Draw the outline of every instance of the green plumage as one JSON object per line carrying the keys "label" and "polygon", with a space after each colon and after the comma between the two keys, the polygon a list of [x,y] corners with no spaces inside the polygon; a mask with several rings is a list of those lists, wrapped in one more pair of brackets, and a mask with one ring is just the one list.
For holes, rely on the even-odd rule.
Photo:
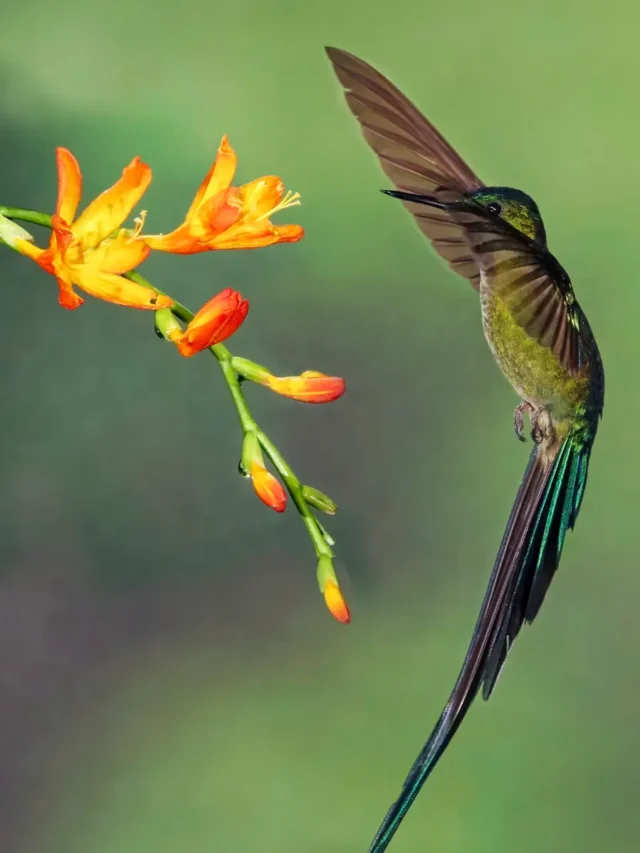
{"label": "green plumage", "polygon": [[433,126],[397,88],[365,62],[345,52],[330,48],[326,50],[345,91],[346,101],[395,189],[383,191],[401,200],[436,251],[479,293],[484,333],[495,359],[521,399],[513,417],[517,436],[523,438],[523,413],[531,415],[531,435],[535,442],[504,533],[466,658],[449,700],[371,844],[369,853],[382,853],[480,691],[485,699],[490,696],[509,652],[523,624],[534,620],[559,564],[566,533],[575,524],[585,490],[591,452],[604,402],[604,374],[598,349],[589,324],[576,299],[569,276],[548,249],[546,233],[538,206],[526,193],[510,187],[486,187]]}

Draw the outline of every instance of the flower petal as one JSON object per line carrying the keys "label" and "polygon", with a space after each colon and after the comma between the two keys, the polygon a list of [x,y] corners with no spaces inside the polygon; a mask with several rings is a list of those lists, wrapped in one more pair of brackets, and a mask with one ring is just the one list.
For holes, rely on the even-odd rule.
{"label": "flower petal", "polygon": [[295,225],[272,226],[267,220],[262,220],[255,225],[240,223],[214,238],[211,242],[210,248],[220,250],[260,248],[279,243],[298,242],[304,235],[304,230],[301,226]]}
{"label": "flower petal", "polygon": [[208,250],[208,246],[200,244],[196,237],[194,237],[189,223],[185,222],[175,230],[165,235],[156,235],[142,236],[141,238],[151,250],[167,252],[178,254],[189,254]]}
{"label": "flower petal", "polygon": [[284,191],[284,186],[280,178],[276,176],[263,176],[240,187],[239,192],[243,209],[243,216],[254,219],[258,217],[267,215],[281,201]]}
{"label": "flower petal", "polygon": [[226,288],[206,303],[197,313],[188,325],[184,334],[184,340],[195,353],[221,342],[231,336],[240,326],[248,314],[249,304],[239,292]]}
{"label": "flower petal", "polygon": [[324,596],[326,605],[330,613],[339,621],[344,624],[348,624],[351,619],[350,613],[347,605],[337,584],[332,581],[328,581],[324,590]]}
{"label": "flower petal", "polygon": [[82,305],[85,301],[72,289],[72,283],[65,270],[56,276],[59,289],[59,304],[63,307],[69,310],[73,310]]}
{"label": "flower petal", "polygon": [[220,191],[226,189],[231,185],[237,166],[237,155],[228,142],[228,138],[225,134],[222,139],[214,162],[200,186],[184,219],[189,220],[201,204]]}
{"label": "flower petal", "polygon": [[273,391],[279,394],[302,402],[319,404],[334,401],[345,393],[345,382],[343,378],[329,376],[315,371],[307,371],[300,376],[282,377],[269,376],[263,383]]}
{"label": "flower petal", "polygon": [[281,483],[262,465],[256,460],[254,460],[251,469],[251,476],[255,492],[262,502],[277,512],[282,512],[286,509],[287,499],[287,495]]}
{"label": "flower petal", "polygon": [[172,306],[173,301],[170,297],[157,294],[153,289],[131,281],[119,275],[105,272],[83,265],[79,265],[68,269],[73,282],[86,292],[95,297],[118,305],[142,309],[153,310]]}
{"label": "flower petal", "polygon": [[238,196],[236,189],[231,187],[217,193],[206,200],[190,220],[193,233],[200,238],[208,239],[228,229],[238,221],[241,215],[241,201]]}
{"label": "flower petal", "polygon": [[64,256],[67,251],[70,247],[73,241],[73,234],[67,222],[58,214],[52,215],[52,233],[51,248],[54,255]]}
{"label": "flower petal", "polygon": [[133,238],[125,231],[120,231],[114,238],[105,240],[94,249],[86,253],[85,261],[87,265],[105,272],[120,274],[133,270],[147,258],[151,250],[149,246],[142,240]]}
{"label": "flower petal", "polygon": [[72,153],[64,147],[57,147],[56,156],[58,175],[58,195],[56,213],[67,222],[71,223],[75,216],[80,201],[82,189],[82,176],[78,162]]}
{"label": "flower petal", "polygon": [[112,186],[92,201],[72,226],[75,239],[82,243],[84,248],[91,248],[96,246],[120,227],[139,201],[151,182],[152,173],[150,168],[137,157],[123,170],[121,178]]}
{"label": "flower petal", "polygon": [[20,239],[15,240],[15,248],[22,254],[36,262],[42,269],[53,275],[52,256],[52,252],[50,248],[45,250],[26,240]]}

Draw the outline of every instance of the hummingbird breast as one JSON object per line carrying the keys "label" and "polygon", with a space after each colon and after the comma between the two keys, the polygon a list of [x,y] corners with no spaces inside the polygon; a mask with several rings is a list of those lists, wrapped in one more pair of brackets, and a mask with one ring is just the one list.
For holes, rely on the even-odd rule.
{"label": "hummingbird breast", "polygon": [[522,327],[516,322],[512,313],[482,275],[480,286],[480,294],[484,333],[493,354],[502,371],[520,397],[537,408],[545,406],[555,420],[570,419],[575,412],[583,408],[589,393],[588,367],[575,376],[569,373],[562,365],[551,349],[528,335]]}

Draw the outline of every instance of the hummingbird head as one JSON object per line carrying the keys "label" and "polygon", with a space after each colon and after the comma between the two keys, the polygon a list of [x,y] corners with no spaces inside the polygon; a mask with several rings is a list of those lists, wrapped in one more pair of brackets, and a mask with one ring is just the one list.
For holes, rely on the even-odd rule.
{"label": "hummingbird head", "polygon": [[539,209],[535,201],[527,194],[519,190],[507,187],[483,187],[465,196],[480,205],[489,213],[507,222],[513,227],[534,241],[546,247],[546,233]]}

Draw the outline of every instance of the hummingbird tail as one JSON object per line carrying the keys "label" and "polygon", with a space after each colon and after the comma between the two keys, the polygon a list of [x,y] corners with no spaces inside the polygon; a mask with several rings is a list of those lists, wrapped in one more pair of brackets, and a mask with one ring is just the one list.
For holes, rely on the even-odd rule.
{"label": "hummingbird tail", "polygon": [[369,849],[369,853],[383,853],[414,800],[457,730],[480,689],[487,700],[491,695],[508,653],[524,621],[530,623],[536,616],[558,565],[566,532],[574,526],[586,485],[590,448],[570,434],[551,458],[537,447],[532,452],[513,506],[492,573],[482,607],[464,663],[448,702],[430,736],[411,768],[398,797],[389,810]]}

